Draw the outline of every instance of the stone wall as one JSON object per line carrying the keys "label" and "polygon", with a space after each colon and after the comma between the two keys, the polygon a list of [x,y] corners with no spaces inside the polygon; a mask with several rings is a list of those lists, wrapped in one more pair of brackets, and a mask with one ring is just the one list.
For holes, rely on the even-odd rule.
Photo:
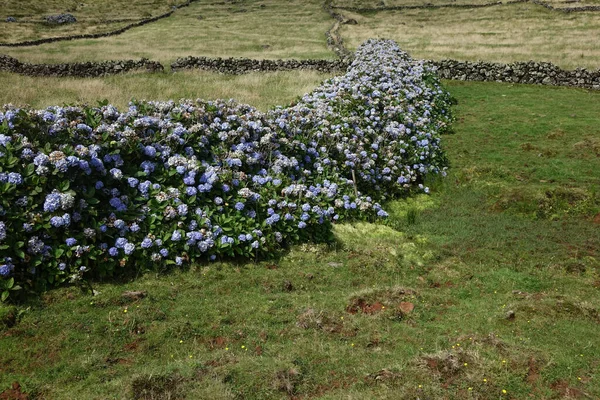
{"label": "stone wall", "polygon": [[342,60],[261,60],[242,58],[221,58],[193,57],[189,57],[179,58],[170,66],[173,71],[193,68],[214,71],[227,74],[241,74],[251,72],[285,71],[294,70],[314,70],[322,72],[334,72],[345,71],[350,63]]}
{"label": "stone wall", "polygon": [[5,55],[0,55],[0,71],[7,71],[24,75],[33,76],[80,77],[98,77],[112,75],[135,70],[143,70],[153,72],[163,71],[163,67],[160,63],[146,59],[136,60],[108,61],[59,64],[38,64],[24,63],[12,57]]}
{"label": "stone wall", "polygon": [[530,2],[541,6],[553,11],[557,11],[567,13],[589,11],[600,11],[600,6],[563,7],[555,7],[548,3],[540,0],[511,0],[504,2],[500,1],[477,4],[457,4],[453,3],[441,4],[434,4],[428,3],[417,5],[411,5],[371,7],[355,7],[333,6],[332,8],[357,12],[367,12],[390,11],[398,10],[421,9],[457,8],[470,9],[481,8],[512,4]]}
{"label": "stone wall", "polygon": [[543,1],[537,0],[531,0],[532,3],[542,6],[550,10],[557,11],[565,13],[582,12],[587,11],[600,11],[600,6],[592,6],[570,7],[555,7],[548,3]]}
{"label": "stone wall", "polygon": [[349,51],[345,46],[339,31],[341,24],[347,23],[347,20],[341,13],[334,11],[331,4],[331,0],[327,0],[324,4],[325,11],[334,19],[334,23],[329,30],[325,33],[327,40],[327,45],[336,55],[342,59],[347,60],[351,59],[353,56],[353,52]]}
{"label": "stone wall", "polygon": [[[432,61],[426,59],[427,63],[438,68],[438,72],[443,79],[471,81],[486,81],[578,87],[600,90],[600,70],[590,70],[581,68],[573,70],[564,70],[551,63],[530,61],[505,64],[480,61],[475,62],[451,60]],[[344,72],[350,64],[350,60],[337,59],[333,60],[261,60],[242,58],[215,58],[190,56],[177,59],[171,66],[172,71],[187,69],[202,69],[227,74],[242,74],[252,72],[262,72],[304,70],[311,70],[328,73]],[[111,61],[59,64],[37,64],[23,63],[12,57],[0,54],[0,71],[6,71],[33,76],[56,76],[97,77],[111,75],[136,70],[143,70],[149,72],[160,72],[164,70],[163,66],[158,62],[145,59],[137,60]]]}
{"label": "stone wall", "polygon": [[589,70],[581,68],[573,70],[564,70],[551,63],[530,61],[526,62],[518,62],[507,64],[485,62],[481,61],[473,62],[450,60],[429,61],[427,62],[436,66],[441,77],[445,79],[476,81],[490,81],[561,86],[572,86],[600,90],[600,70]]}
{"label": "stone wall", "polygon": [[[427,3],[419,5],[408,5],[381,7],[355,7],[333,6],[332,8],[358,12],[365,12],[388,11],[400,10],[419,9],[427,9],[450,8],[481,8],[498,6],[503,4],[500,0],[495,2],[476,4],[456,4],[452,3],[444,4],[435,4]],[[524,2],[528,0],[517,0],[515,1],[511,1],[510,3]]]}

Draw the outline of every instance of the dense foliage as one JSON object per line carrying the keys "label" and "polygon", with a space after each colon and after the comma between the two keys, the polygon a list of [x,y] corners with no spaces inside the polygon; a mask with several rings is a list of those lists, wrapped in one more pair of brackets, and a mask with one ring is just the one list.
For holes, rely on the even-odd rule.
{"label": "dense foliage", "polygon": [[362,44],[346,74],[329,80],[288,108],[278,108],[266,114],[235,102],[207,101],[157,102],[133,103],[124,113],[109,105],[94,107],[50,107],[44,110],[27,110],[6,106],[0,117],[0,282],[7,288],[16,284],[39,290],[83,275],[108,276],[123,270],[154,268],[225,257],[257,257],[267,255],[289,243],[330,238],[330,223],[348,218],[379,218],[387,215],[378,202],[413,189],[428,192],[422,181],[427,174],[444,174],[446,160],[440,146],[439,134],[448,128],[450,99],[433,72],[401,51],[393,41],[372,41]]}

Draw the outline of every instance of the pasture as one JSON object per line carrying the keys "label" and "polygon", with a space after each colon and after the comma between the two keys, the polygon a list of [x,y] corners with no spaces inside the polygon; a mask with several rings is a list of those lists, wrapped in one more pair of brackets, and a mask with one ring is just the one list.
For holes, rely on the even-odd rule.
{"label": "pasture", "polygon": [[[600,398],[600,341],[597,334],[600,321],[600,90],[484,82],[442,81],[455,100],[453,132],[440,135],[450,166],[446,177],[427,177],[430,192],[390,198],[383,205],[390,217],[376,222],[353,220],[333,224],[333,239],[325,243],[304,242],[281,250],[270,257],[193,262],[182,268],[146,269],[135,275],[91,279],[92,295],[86,286],[73,284],[0,302],[0,398],[59,399],[544,399]],[[339,33],[350,51],[372,36],[393,39],[415,58],[497,61],[550,61],[564,68],[600,68],[597,42],[600,11],[560,13],[529,2],[473,9],[449,8],[361,11],[343,9],[420,5],[421,1],[335,1],[335,10],[358,24],[340,24]],[[147,58],[167,64],[182,56],[335,59],[324,34],[336,23],[320,1],[243,0],[219,2],[196,1],[165,18],[112,37],[58,42],[28,47],[0,47],[0,52],[27,62],[46,63]],[[235,99],[264,111],[294,103],[333,74],[309,71],[261,72],[235,76],[195,70],[172,72],[139,72],[94,78],[29,77],[0,71],[0,102],[41,109],[53,105],[88,103],[93,106],[105,99],[125,111],[130,100]],[[0,24],[0,43],[88,32],[105,32],[126,23],[162,13],[183,2],[156,1],[71,2],[55,0],[43,9],[34,1],[0,3],[21,22]],[[82,22],[63,27],[48,27],[38,22],[47,14],[71,12]],[[585,0],[575,6],[598,4]]]}

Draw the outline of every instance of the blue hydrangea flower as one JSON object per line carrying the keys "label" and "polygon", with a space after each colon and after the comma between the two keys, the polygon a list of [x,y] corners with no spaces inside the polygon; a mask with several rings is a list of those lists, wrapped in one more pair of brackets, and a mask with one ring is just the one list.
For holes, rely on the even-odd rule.
{"label": "blue hydrangea flower", "polygon": [[134,252],[135,248],[135,245],[132,243],[127,243],[124,247],[124,252],[126,255],[130,255]]}
{"label": "blue hydrangea flower", "polygon": [[59,209],[61,205],[61,197],[59,193],[51,193],[46,196],[43,208],[45,212],[51,212],[55,211]]}

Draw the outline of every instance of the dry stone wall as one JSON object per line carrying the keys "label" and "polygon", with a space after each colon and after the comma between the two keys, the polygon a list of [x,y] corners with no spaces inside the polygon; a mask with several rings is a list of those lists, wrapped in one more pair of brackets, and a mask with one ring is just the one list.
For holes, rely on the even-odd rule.
{"label": "dry stone wall", "polygon": [[[480,61],[473,62],[469,61],[446,60],[436,61],[426,60],[427,63],[437,67],[440,77],[446,79],[470,81],[487,81],[577,87],[600,90],[600,70],[590,70],[582,68],[571,70],[564,70],[551,63],[530,61],[505,64]],[[243,58],[215,58],[190,56],[177,59],[170,67],[172,71],[187,69],[199,69],[228,74],[243,74],[251,72],[264,72],[302,70],[312,70],[327,73],[337,73],[345,71],[352,61],[348,59],[324,60],[315,59],[303,60],[262,60]],[[93,62],[62,64],[35,64],[25,63],[6,55],[0,55],[0,71],[6,71],[33,76],[51,76],[98,77],[112,75],[135,70],[143,70],[149,72],[160,72],[164,70],[163,64],[145,59],[133,60]]]}
{"label": "dry stone wall", "polygon": [[441,77],[445,79],[476,81],[489,81],[562,86],[569,86],[600,90],[600,70],[589,70],[581,68],[573,70],[564,70],[551,63],[530,61],[526,62],[517,62],[508,64],[494,63],[480,61],[474,62],[450,60],[427,61],[436,66]]}
{"label": "dry stone wall", "polygon": [[242,74],[252,72],[286,71],[293,70],[314,70],[322,72],[334,72],[345,71],[349,65],[349,62],[341,59],[335,60],[260,60],[244,58],[221,58],[193,57],[189,57],[179,58],[170,66],[173,71],[193,68],[214,71],[227,74]]}
{"label": "dry stone wall", "polygon": [[163,71],[163,67],[160,63],[146,59],[136,60],[108,61],[59,64],[38,64],[24,63],[12,57],[5,55],[0,55],[0,71],[7,71],[24,75],[33,76],[80,77],[98,77],[112,75],[135,70],[143,70],[153,72]]}

